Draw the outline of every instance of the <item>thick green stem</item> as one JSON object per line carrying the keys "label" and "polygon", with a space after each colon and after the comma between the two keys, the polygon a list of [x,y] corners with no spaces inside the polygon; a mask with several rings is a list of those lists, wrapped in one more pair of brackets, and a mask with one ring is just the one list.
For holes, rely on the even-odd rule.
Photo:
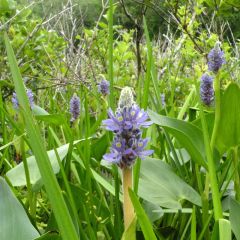
{"label": "thick green stem", "polygon": [[215,100],[215,115],[214,126],[212,135],[211,139],[211,143],[210,143],[212,151],[214,150],[214,147],[216,142],[217,132],[219,127],[221,110],[220,89],[220,81],[219,74],[217,74],[215,79],[214,82]]}
{"label": "thick green stem", "polygon": [[220,79],[218,73],[214,81],[215,99],[215,115],[214,126],[210,144],[209,141],[207,129],[207,126],[204,114],[202,109],[201,108],[202,116],[202,123],[204,126],[205,132],[204,136],[207,155],[208,163],[208,167],[209,177],[211,185],[213,202],[215,220],[218,220],[223,217],[222,210],[221,201],[218,184],[215,165],[213,155],[215,145],[216,141],[217,133],[219,126],[221,109],[220,102]]}
{"label": "thick green stem", "polygon": [[235,170],[234,172],[235,172],[234,186],[236,194],[236,200],[239,201],[240,201],[240,182],[238,168],[238,147],[234,147],[233,150],[233,162]]}
{"label": "thick green stem", "polygon": [[132,189],[132,168],[126,168],[123,168],[122,172],[123,180],[123,195],[124,199],[123,203],[124,221],[124,225],[126,231],[134,219],[134,210],[129,194],[128,190],[131,189]]}
{"label": "thick green stem", "polygon": [[[204,131],[204,140],[206,151],[207,158],[208,162],[208,168],[210,183],[211,183],[213,202],[214,210],[214,214],[215,220],[222,218],[222,210],[218,185],[216,173],[215,163],[214,162],[212,149],[211,149],[209,140],[208,135],[206,122],[204,114],[202,108],[201,111],[201,118]],[[207,180],[206,185],[208,185],[208,181]]]}

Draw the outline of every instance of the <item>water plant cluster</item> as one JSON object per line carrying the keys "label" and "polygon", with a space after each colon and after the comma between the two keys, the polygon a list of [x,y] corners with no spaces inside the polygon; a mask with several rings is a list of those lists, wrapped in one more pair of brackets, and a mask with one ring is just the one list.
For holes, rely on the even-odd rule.
{"label": "water plant cluster", "polygon": [[[71,6],[47,20],[31,16],[31,5],[19,9],[15,1],[5,0],[0,3],[0,68],[0,240],[7,240],[61,240],[108,240],[175,239],[240,240],[240,195],[239,160],[240,130],[239,41],[229,41],[209,26],[204,29],[201,20],[205,14],[207,1],[197,1],[188,5],[171,1],[174,7],[171,15],[175,21],[176,36],[170,31],[156,37],[149,36],[151,26],[143,14],[135,23],[135,30],[127,30],[122,26],[113,24],[114,12],[118,5],[114,0],[107,1],[95,28],[82,27],[81,32],[77,33]],[[126,9],[123,1],[119,1],[128,18],[134,17]],[[31,18],[31,33],[27,28]],[[52,26],[51,20],[60,17]]]}

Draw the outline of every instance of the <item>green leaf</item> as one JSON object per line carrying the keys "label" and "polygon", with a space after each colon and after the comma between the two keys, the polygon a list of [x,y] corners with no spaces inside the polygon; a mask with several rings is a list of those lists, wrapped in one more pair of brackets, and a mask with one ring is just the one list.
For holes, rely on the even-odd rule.
{"label": "green leaf", "polygon": [[130,189],[129,190],[129,194],[133,205],[141,228],[143,232],[145,239],[146,240],[157,240],[157,239],[152,228],[152,225],[142,207],[138,199],[138,198],[134,192]]}
{"label": "green leaf", "polygon": [[192,160],[197,162],[198,164],[207,168],[207,164],[205,160],[206,158],[205,154],[205,150],[202,131],[197,127],[191,123],[160,115],[148,109],[148,113],[150,118],[154,123],[159,125],[165,129],[176,138],[179,142],[189,153],[192,158]]}
{"label": "green leaf", "polygon": [[36,229],[32,225],[23,207],[16,198],[7,184],[4,179],[0,177],[0,217],[0,238],[3,240],[17,239],[18,240],[32,240],[40,236]]}
{"label": "green leaf", "polygon": [[15,2],[12,0],[0,0],[0,16],[5,13],[8,12],[9,12],[15,9]]}
{"label": "green leaf", "polygon": [[34,105],[32,109],[32,112],[36,115],[49,115],[49,113],[42,108],[36,105]]}
{"label": "green leaf", "polygon": [[240,217],[239,219],[240,213],[240,203],[236,201],[233,199],[231,199],[230,204],[230,217],[229,217],[231,225],[232,230],[237,240],[240,240],[240,227],[239,229],[240,223]]}
{"label": "green leaf", "polygon": [[92,142],[91,147],[91,151],[92,157],[99,161],[103,158],[102,157],[106,152],[108,145],[108,139],[106,134],[104,135],[100,138],[99,138]]}
{"label": "green leaf", "polygon": [[125,230],[121,239],[122,240],[136,240],[136,218],[134,218],[134,219],[130,225],[127,229],[128,230]]}
{"label": "green leaf", "polygon": [[65,122],[65,118],[67,117],[61,114],[49,114],[47,115],[36,115],[36,119],[47,123],[50,124],[59,125],[63,125]]}
{"label": "green leaf", "polygon": [[219,219],[219,220],[215,222],[213,232],[211,238],[211,240],[230,240],[232,239],[231,232],[231,225],[229,221],[225,219]]}
{"label": "green leaf", "polygon": [[229,221],[225,219],[219,219],[219,240],[230,240],[232,239],[231,232],[231,225]]}
{"label": "green leaf", "polygon": [[159,205],[163,207],[169,208],[180,209],[181,207],[180,201],[185,199],[199,206],[201,205],[201,199],[199,194],[190,186],[186,183],[178,176],[174,172],[169,165],[160,160],[147,157],[142,163],[140,180],[139,189],[139,196],[148,201]]}
{"label": "green leaf", "polygon": [[48,232],[44,234],[40,236],[41,237],[34,239],[37,240],[60,240],[62,239],[60,235],[59,237],[59,234],[55,232]]}
{"label": "green leaf", "polygon": [[162,211],[164,210],[158,205],[152,203],[145,200],[142,203],[144,209],[151,223],[152,223],[157,220],[161,218],[164,215]]}
{"label": "green leaf", "polygon": [[218,136],[216,141],[217,147],[220,153],[222,153],[232,147],[237,146],[240,144],[240,113],[239,109],[240,103],[240,90],[239,85],[235,83],[231,83],[227,88],[221,100],[221,115],[219,127],[218,132]]}
{"label": "green leaf", "polygon": [[[26,184],[25,170],[24,169],[23,162],[21,162],[21,163],[7,172],[6,175],[11,182],[12,186],[25,186]],[[30,183],[34,185],[34,184],[38,183],[38,188],[42,186],[42,178],[36,161],[35,156],[32,156],[27,158],[27,162],[30,175]],[[54,174],[58,173],[60,169],[54,149],[47,152]],[[65,157],[67,154],[69,146],[69,144],[66,144],[56,149],[61,160],[62,161]],[[79,140],[75,142],[75,144],[79,142],[84,140]]]}

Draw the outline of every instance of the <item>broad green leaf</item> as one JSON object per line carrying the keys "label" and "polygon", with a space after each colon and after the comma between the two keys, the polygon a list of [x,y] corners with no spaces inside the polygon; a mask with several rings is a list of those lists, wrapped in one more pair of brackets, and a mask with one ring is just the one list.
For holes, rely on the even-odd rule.
{"label": "broad green leaf", "polygon": [[5,240],[32,240],[40,236],[38,232],[32,225],[23,207],[19,202],[17,198],[16,198],[7,184],[4,179],[0,177],[0,231],[0,239]]}
{"label": "broad green leaf", "polygon": [[197,162],[198,164],[207,168],[205,153],[205,150],[202,131],[197,127],[191,123],[160,115],[148,109],[148,113],[150,118],[154,123],[159,125],[164,128],[177,139],[182,146],[186,149],[192,158],[192,160]]}
{"label": "broad green leaf", "polygon": [[[12,186],[25,186],[26,184],[26,180],[23,162],[18,165],[7,172],[6,175],[11,182]],[[27,160],[30,176],[30,183],[33,185],[37,183],[38,183],[38,187],[41,187],[43,183],[42,182],[41,174],[40,174],[38,166],[34,155],[27,158]],[[54,149],[47,152],[54,173],[57,174],[60,169]],[[69,146],[69,144],[66,144],[56,149],[61,160],[63,160],[67,154]],[[75,144],[81,141],[81,140],[75,142]]]}
{"label": "broad green leaf", "polygon": [[[179,149],[175,149],[176,154],[178,158],[178,159],[182,159],[180,161],[180,165],[182,165],[190,161],[191,157],[190,159],[190,156],[187,151],[183,148]],[[173,153],[171,152],[170,151],[170,155],[175,161],[176,159],[174,157]]]}
{"label": "broad green leaf", "polygon": [[233,199],[231,199],[230,204],[230,217],[229,217],[231,225],[232,230],[237,240],[240,240],[240,217],[239,219],[240,213],[240,203]]}
{"label": "broad green leaf", "polygon": [[147,216],[136,195],[132,190],[129,190],[129,194],[133,205],[141,228],[143,232],[145,239],[146,240],[157,240],[156,236],[155,235],[153,230],[152,225]]}
{"label": "broad green leaf", "polygon": [[225,150],[227,150],[232,147],[237,146],[240,144],[240,113],[239,109],[240,103],[240,90],[239,85],[235,83],[231,83],[227,88],[221,100],[221,115],[219,127],[218,132],[218,136],[216,141],[217,147],[220,153],[224,153]]}
{"label": "broad green leaf", "polygon": [[152,223],[157,220],[161,218],[164,214],[162,211],[163,209],[158,205],[152,203],[145,200],[142,203],[144,209],[149,219]]}
{"label": "broad green leaf", "polygon": [[180,209],[181,207],[180,201],[184,199],[189,201],[199,206],[201,205],[201,199],[199,194],[190,186],[186,183],[178,176],[174,172],[169,165],[165,163],[160,160],[147,157],[142,163],[141,170],[139,188],[139,196],[148,201],[163,207],[169,208]]}

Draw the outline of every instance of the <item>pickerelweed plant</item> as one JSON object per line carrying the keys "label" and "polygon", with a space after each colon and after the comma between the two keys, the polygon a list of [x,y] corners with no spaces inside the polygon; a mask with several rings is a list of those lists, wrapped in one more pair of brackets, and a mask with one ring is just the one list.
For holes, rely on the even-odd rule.
{"label": "pickerelweed plant", "polygon": [[[206,176],[205,187],[204,193],[206,199],[208,199],[209,191],[209,179],[211,185],[213,202],[214,210],[214,216],[216,221],[223,217],[221,202],[217,177],[216,172],[216,167],[214,161],[214,151],[220,120],[221,109],[220,88],[220,80],[219,71],[223,64],[225,64],[224,52],[220,48],[220,44],[221,43],[217,42],[214,48],[209,52],[208,57],[208,70],[212,72],[215,76],[214,78],[206,73],[201,77],[200,96],[202,101],[205,105],[210,106],[214,98],[215,106],[215,117],[213,130],[210,142],[209,143],[207,128],[205,118],[201,107],[202,123],[204,131],[204,138],[206,149],[208,164],[208,172]],[[205,207],[203,205],[203,218],[208,215],[208,204],[206,204]]]}
{"label": "pickerelweed plant", "polygon": [[134,219],[134,209],[131,202],[128,191],[129,188],[132,189],[132,167],[138,157],[143,160],[147,156],[152,154],[154,150],[144,150],[149,140],[148,138],[142,138],[141,126],[145,128],[149,127],[152,123],[151,121],[147,121],[148,117],[147,113],[138,106],[134,100],[131,88],[125,87],[121,92],[120,98],[118,104],[118,106],[115,115],[111,109],[108,111],[109,119],[104,120],[103,123],[104,128],[114,133],[114,137],[111,148],[110,153],[105,154],[103,157],[107,162],[116,164],[122,169],[124,202],[123,208],[124,216],[124,225],[126,230]]}

